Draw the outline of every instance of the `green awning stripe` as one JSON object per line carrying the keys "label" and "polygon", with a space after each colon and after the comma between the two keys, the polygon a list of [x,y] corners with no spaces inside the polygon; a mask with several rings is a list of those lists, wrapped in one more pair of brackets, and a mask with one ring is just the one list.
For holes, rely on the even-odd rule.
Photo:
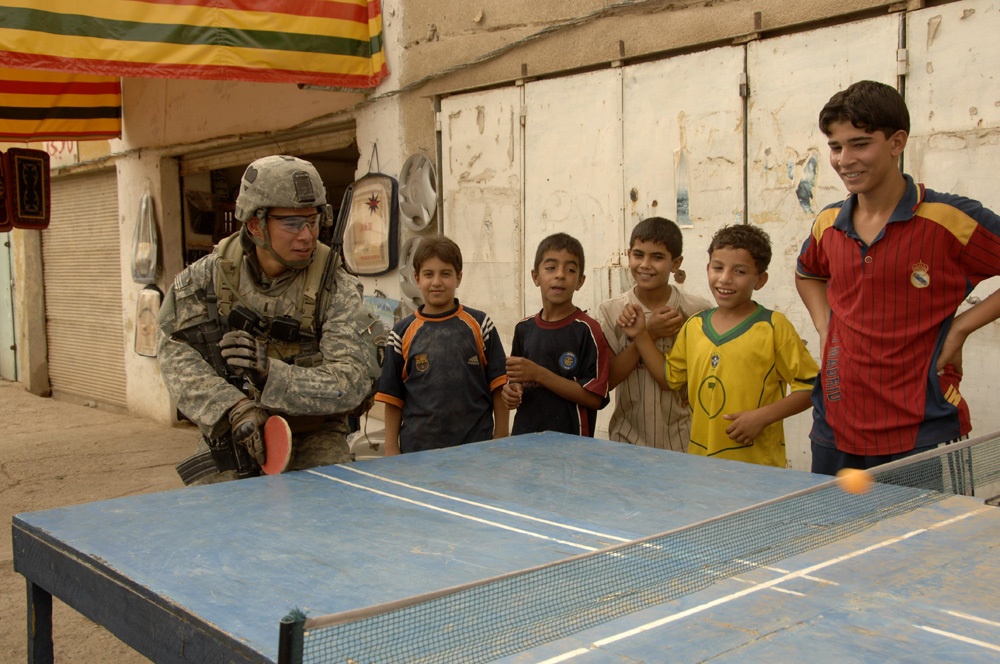
{"label": "green awning stripe", "polygon": [[225,28],[126,21],[54,13],[41,10],[6,7],[0,29],[33,31],[53,35],[168,44],[231,47],[340,55],[370,59],[373,52],[379,52],[382,47],[382,35],[373,35],[370,41],[366,41],[343,37],[256,30],[241,30]]}

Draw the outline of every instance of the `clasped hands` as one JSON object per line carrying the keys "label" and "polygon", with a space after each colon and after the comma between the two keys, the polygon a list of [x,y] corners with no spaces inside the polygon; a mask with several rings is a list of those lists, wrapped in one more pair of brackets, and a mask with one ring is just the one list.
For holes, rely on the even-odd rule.
{"label": "clasped hands", "polygon": [[653,340],[666,337],[674,337],[679,331],[686,319],[679,310],[666,306],[659,307],[651,311],[648,319],[644,316],[641,308],[633,304],[627,304],[620,313],[617,322],[618,326],[633,340],[646,331]]}

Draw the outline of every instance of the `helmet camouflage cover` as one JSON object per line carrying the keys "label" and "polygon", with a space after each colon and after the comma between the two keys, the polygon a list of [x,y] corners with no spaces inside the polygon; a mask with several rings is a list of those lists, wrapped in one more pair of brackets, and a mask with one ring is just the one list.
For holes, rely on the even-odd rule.
{"label": "helmet camouflage cover", "polygon": [[311,163],[293,156],[281,155],[275,155],[261,158],[251,163],[242,176],[239,193],[235,205],[235,217],[244,224],[261,209],[276,208],[299,208],[324,206],[326,202],[326,191],[319,173]]}

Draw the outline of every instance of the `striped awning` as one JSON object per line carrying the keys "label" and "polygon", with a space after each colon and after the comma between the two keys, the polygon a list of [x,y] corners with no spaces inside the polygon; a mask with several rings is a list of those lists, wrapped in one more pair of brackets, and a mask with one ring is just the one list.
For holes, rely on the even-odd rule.
{"label": "striped awning", "polygon": [[0,68],[0,140],[21,142],[55,140],[86,140],[118,138],[121,133],[121,86],[119,78],[78,74]]}
{"label": "striped awning", "polygon": [[[355,90],[375,88],[388,73],[383,46],[380,0],[44,0],[0,0],[0,64],[9,68],[114,77],[179,78],[305,84]],[[15,120],[5,102],[0,117],[0,136],[6,135],[7,123]],[[38,76],[39,83],[46,83],[46,76]]]}

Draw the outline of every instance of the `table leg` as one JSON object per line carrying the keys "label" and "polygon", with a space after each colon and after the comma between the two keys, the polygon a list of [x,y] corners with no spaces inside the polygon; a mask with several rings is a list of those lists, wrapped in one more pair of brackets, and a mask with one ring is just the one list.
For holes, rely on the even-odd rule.
{"label": "table leg", "polygon": [[36,584],[27,581],[27,624],[28,628],[27,651],[27,664],[53,664],[52,615],[52,595]]}

